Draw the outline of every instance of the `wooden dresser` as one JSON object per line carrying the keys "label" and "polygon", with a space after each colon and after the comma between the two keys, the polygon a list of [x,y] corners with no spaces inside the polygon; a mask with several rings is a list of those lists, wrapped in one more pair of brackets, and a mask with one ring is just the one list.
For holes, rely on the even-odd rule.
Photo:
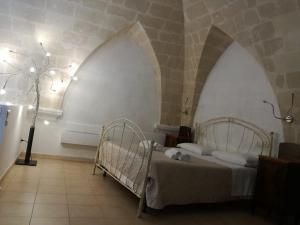
{"label": "wooden dresser", "polygon": [[298,224],[300,211],[300,145],[289,143],[281,143],[279,149],[279,158],[274,158],[262,156],[259,158],[259,162],[256,185],[253,203],[253,213],[257,207],[265,209],[279,216],[279,222],[282,223],[285,216],[294,216],[295,220],[295,224]]}

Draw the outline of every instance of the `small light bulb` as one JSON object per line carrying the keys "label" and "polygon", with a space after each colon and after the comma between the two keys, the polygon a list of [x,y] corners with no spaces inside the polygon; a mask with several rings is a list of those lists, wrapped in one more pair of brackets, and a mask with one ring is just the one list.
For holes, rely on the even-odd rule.
{"label": "small light bulb", "polygon": [[44,40],[43,39],[42,37],[38,37],[37,41],[38,41],[39,44],[42,44]]}
{"label": "small light bulb", "polygon": [[45,120],[44,123],[45,125],[49,125],[51,123],[49,121]]}
{"label": "small light bulb", "polygon": [[49,71],[50,75],[55,75],[57,73],[53,70],[51,70]]}
{"label": "small light bulb", "polygon": [[76,81],[78,80],[78,76],[77,78],[76,76],[72,78],[75,82]]}
{"label": "small light bulb", "polygon": [[72,68],[76,67],[76,62],[75,64],[74,62],[70,64],[69,67]]}
{"label": "small light bulb", "polygon": [[30,67],[30,72],[33,73],[37,70],[33,67]]}
{"label": "small light bulb", "polygon": [[46,54],[47,57],[50,57],[51,55],[50,51],[49,53],[48,51]]}
{"label": "small light bulb", "polygon": [[0,95],[5,95],[6,94],[6,90],[2,88],[0,91]]}
{"label": "small light bulb", "polygon": [[33,105],[28,105],[28,109],[30,110],[34,108]]}

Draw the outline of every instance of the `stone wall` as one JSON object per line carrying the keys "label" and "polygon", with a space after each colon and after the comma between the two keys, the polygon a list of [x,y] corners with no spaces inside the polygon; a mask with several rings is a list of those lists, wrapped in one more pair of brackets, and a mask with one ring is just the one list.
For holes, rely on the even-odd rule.
{"label": "stone wall", "polygon": [[[295,93],[295,105],[294,112],[296,116],[296,121],[290,125],[284,123],[284,129],[286,141],[295,142],[300,143],[300,46],[299,42],[300,38],[300,2],[296,0],[189,0],[183,0],[184,13],[185,19],[185,63],[183,97],[183,108],[192,111],[187,115],[183,115],[182,120],[182,124],[191,124],[195,107],[203,85],[210,70],[219,57],[221,53],[217,43],[223,42],[226,43],[231,39],[237,41],[251,53],[264,68],[271,84],[275,92],[283,115],[289,109],[291,92]],[[208,43],[215,43],[213,47],[207,48]],[[217,35],[223,32],[226,35]],[[204,67],[205,72],[201,71]],[[185,102],[188,97],[188,103]],[[221,32],[214,32],[217,30]]]}
{"label": "stone wall", "polygon": [[[179,124],[181,107],[184,59],[184,26],[182,0],[68,0],[0,0],[0,48],[6,47],[22,51],[30,49],[34,54],[37,39],[42,38],[45,46],[51,53],[54,60],[53,66],[64,66],[74,61],[79,65],[95,48],[121,30],[139,21],[146,31],[159,63],[161,72],[161,81],[162,105],[161,122],[168,124]],[[47,89],[42,95],[42,106],[46,107],[59,108],[61,99],[65,93],[49,93]],[[8,93],[5,99],[17,104],[23,94],[17,91],[21,88],[17,85],[7,86],[11,93],[15,91],[16,95]],[[0,62],[0,70],[3,66]]]}

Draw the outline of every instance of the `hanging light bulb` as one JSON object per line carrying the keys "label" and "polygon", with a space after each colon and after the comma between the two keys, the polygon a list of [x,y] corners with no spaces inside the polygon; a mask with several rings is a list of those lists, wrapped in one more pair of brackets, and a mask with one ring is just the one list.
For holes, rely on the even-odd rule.
{"label": "hanging light bulb", "polygon": [[44,119],[44,124],[47,125],[51,124],[50,123],[49,121],[45,120]]}
{"label": "hanging light bulb", "polygon": [[6,93],[6,91],[3,87],[0,91],[0,95],[5,95]]}
{"label": "hanging light bulb", "polygon": [[33,67],[30,67],[30,72],[33,73],[37,70]]}
{"label": "hanging light bulb", "polygon": [[78,81],[78,76],[77,78],[76,76],[72,78],[74,81]]}
{"label": "hanging light bulb", "polygon": [[51,55],[50,51],[49,53],[48,51],[46,54],[47,57],[50,57]]}
{"label": "hanging light bulb", "polygon": [[78,65],[77,64],[73,62],[73,64],[72,62],[69,66],[70,74],[70,76],[73,77],[75,73],[78,68]]}
{"label": "hanging light bulb", "polygon": [[34,108],[33,105],[28,105],[28,109],[30,110]]}
{"label": "hanging light bulb", "polygon": [[4,62],[6,62],[9,54],[10,52],[11,51],[7,48],[3,48],[5,49],[0,50],[0,60]]}
{"label": "hanging light bulb", "polygon": [[50,75],[55,75],[57,73],[53,70],[51,70],[49,71]]}

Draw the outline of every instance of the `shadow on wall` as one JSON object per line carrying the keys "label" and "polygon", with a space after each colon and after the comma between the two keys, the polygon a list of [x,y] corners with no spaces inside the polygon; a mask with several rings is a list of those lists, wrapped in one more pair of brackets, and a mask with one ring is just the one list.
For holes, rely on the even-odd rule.
{"label": "shadow on wall", "polygon": [[191,114],[189,118],[183,118],[190,120],[188,123],[192,123],[192,119],[194,116],[201,92],[204,85],[209,74],[221,56],[228,47],[233,41],[231,37],[224,32],[218,28],[214,26],[212,26],[208,34],[204,47],[202,51],[201,56],[197,70],[195,85],[193,96],[193,100],[190,107],[191,109]]}

